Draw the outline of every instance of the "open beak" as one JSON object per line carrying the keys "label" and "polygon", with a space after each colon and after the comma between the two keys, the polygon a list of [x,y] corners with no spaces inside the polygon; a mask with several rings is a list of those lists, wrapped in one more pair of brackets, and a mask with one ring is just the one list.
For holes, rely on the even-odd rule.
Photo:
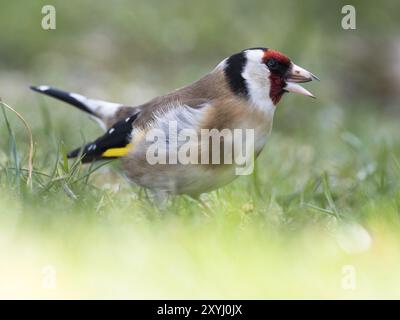
{"label": "open beak", "polygon": [[292,65],[289,70],[285,78],[286,86],[283,88],[285,91],[302,94],[314,98],[316,97],[313,94],[297,83],[309,82],[313,80],[319,80],[319,78],[314,75],[310,72],[292,63]]}

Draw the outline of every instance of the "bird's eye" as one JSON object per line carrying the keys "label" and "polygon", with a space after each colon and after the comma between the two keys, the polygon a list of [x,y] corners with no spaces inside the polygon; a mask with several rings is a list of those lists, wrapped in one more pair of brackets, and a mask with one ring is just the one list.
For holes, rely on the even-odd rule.
{"label": "bird's eye", "polygon": [[278,66],[278,64],[276,60],[274,59],[270,59],[267,61],[267,65],[270,70],[275,70]]}

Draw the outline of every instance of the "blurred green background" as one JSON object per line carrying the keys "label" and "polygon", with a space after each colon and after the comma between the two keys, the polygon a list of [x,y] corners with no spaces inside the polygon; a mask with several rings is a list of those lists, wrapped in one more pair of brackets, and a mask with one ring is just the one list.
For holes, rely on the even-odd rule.
{"label": "blurred green background", "polygon": [[[0,98],[22,114],[34,131],[35,147],[33,188],[25,187],[28,149],[26,132],[14,114],[6,111],[12,130],[8,130],[4,117],[0,118],[0,297],[81,298],[399,298],[400,186],[399,90],[400,84],[400,3],[396,1],[291,1],[285,0],[207,1],[10,1],[0,0]],[[129,185],[121,175],[117,162],[99,169],[87,179],[88,168],[66,163],[63,159],[65,151],[99,135],[102,131],[78,111],[29,90],[29,85],[46,84],[92,97],[134,105],[198,79],[226,57],[245,48],[261,46],[277,49],[320,77],[322,82],[305,85],[319,98],[315,100],[287,94],[277,108],[272,136],[260,158],[255,175],[240,178],[230,185],[205,197],[213,213],[206,217],[201,207],[184,197],[172,199],[166,208],[156,208],[143,197],[143,191]],[[56,7],[57,30],[43,30],[41,9],[47,3]],[[357,30],[343,30],[341,8],[347,4],[355,5]],[[355,267],[357,279],[355,287],[350,289],[343,285],[343,268],[346,264]],[[56,274],[56,287],[47,286],[49,265]]]}

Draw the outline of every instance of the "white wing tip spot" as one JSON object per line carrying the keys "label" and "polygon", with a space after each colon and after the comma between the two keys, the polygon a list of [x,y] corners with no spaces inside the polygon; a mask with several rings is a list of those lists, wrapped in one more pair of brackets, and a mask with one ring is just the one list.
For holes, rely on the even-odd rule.
{"label": "white wing tip spot", "polygon": [[108,131],[108,134],[112,134],[115,130],[116,129],[112,128]]}

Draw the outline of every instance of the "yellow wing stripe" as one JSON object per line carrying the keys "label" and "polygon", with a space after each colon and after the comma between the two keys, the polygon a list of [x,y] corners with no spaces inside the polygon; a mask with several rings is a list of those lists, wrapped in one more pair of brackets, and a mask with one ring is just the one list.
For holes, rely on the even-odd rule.
{"label": "yellow wing stripe", "polygon": [[122,157],[126,155],[132,147],[132,144],[128,144],[127,146],[120,148],[113,148],[106,150],[103,154],[102,152],[102,157]]}

